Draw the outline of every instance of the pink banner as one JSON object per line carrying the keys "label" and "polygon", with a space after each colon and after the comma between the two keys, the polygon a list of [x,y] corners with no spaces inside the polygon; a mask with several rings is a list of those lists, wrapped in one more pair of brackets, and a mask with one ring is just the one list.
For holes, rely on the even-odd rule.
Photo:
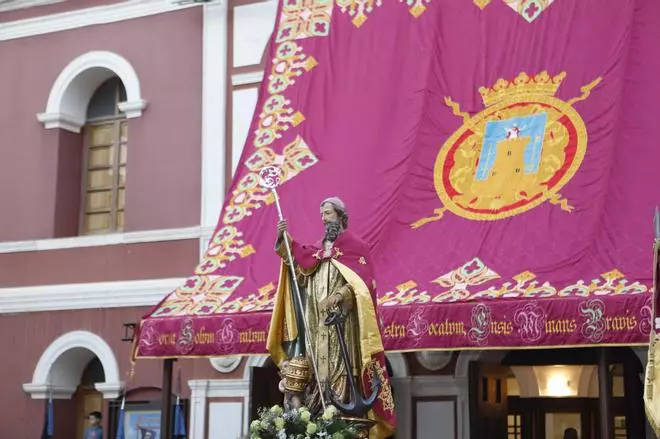
{"label": "pink banner", "polygon": [[[382,332],[386,350],[391,351],[430,349],[519,348],[531,346],[556,347],[607,345],[624,345],[647,344],[651,330],[652,298],[650,293],[584,297],[575,296],[563,299],[503,299],[445,304],[412,305],[380,308],[380,313],[383,323]],[[140,357],[205,356],[239,354],[266,354],[265,345],[270,317],[269,312],[239,314],[222,318],[212,317],[186,317],[162,319],[148,319],[143,324],[140,342]]]}
{"label": "pink banner", "polygon": [[167,296],[142,322],[136,354],[141,357],[262,353],[278,277],[278,257],[273,250],[277,217],[272,194],[258,186],[258,171],[273,163],[283,167],[282,206],[296,241],[313,244],[323,235],[318,203],[328,196],[340,196],[348,206],[350,230],[371,245],[386,349],[445,349],[647,343],[650,327],[652,215],[660,196],[654,184],[660,156],[655,130],[660,92],[660,58],[651,56],[660,38],[660,4],[655,0],[584,1],[473,0],[418,0],[375,2],[356,0],[283,0],[280,4],[257,107],[243,153],[208,251],[190,279]]}

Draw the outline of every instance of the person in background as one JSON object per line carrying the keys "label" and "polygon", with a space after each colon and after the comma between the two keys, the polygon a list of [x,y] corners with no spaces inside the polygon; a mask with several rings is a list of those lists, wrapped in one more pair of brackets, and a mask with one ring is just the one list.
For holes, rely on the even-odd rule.
{"label": "person in background", "polygon": [[103,431],[101,425],[102,416],[100,412],[94,411],[88,415],[89,426],[86,430],[84,435],[84,439],[103,439]]}
{"label": "person in background", "polygon": [[564,434],[563,439],[579,439],[577,430],[573,428],[567,428],[564,432]]}

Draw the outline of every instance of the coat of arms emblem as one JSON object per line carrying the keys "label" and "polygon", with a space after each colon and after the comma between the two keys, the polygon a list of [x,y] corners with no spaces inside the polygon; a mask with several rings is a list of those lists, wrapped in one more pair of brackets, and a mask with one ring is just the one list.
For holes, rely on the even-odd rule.
{"label": "coat of arms emblem", "polygon": [[512,82],[501,78],[491,87],[479,88],[485,109],[473,116],[462,112],[457,103],[446,97],[444,102],[452,108],[455,115],[463,117],[464,123],[444,144],[438,154],[434,168],[434,185],[443,207],[436,209],[433,216],[416,221],[411,227],[416,228],[441,218],[447,210],[459,216],[474,220],[498,220],[526,212],[547,201],[570,213],[573,208],[559,192],[574,176],[583,160],[587,147],[587,133],[584,121],[572,105],[587,98],[594,87],[600,82],[600,78],[581,88],[582,95],[566,102],[554,97],[566,74],[563,72],[553,77],[544,71],[534,76],[521,72]]}

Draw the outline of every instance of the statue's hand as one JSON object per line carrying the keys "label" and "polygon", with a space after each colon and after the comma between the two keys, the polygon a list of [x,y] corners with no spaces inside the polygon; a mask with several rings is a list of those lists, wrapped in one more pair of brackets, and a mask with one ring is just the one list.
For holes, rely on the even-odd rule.
{"label": "statue's hand", "polygon": [[337,307],[341,304],[343,300],[343,296],[338,293],[334,294],[328,298],[327,305],[328,305],[328,309],[336,308]]}
{"label": "statue's hand", "polygon": [[277,226],[278,236],[278,240],[282,238],[285,232],[286,234],[288,227],[288,225],[286,219],[282,219],[284,220],[279,221]]}

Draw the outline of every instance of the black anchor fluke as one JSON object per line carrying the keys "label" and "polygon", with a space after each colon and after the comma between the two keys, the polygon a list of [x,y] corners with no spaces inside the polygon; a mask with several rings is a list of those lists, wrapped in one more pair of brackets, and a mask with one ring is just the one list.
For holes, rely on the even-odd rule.
{"label": "black anchor fluke", "polygon": [[382,384],[377,374],[373,374],[370,381],[371,393],[366,399],[363,395],[353,376],[351,363],[343,332],[343,328],[346,316],[339,311],[329,311],[327,317],[323,323],[327,326],[334,326],[337,332],[343,360],[347,373],[347,378],[349,386],[350,399],[345,403],[340,401],[339,397],[329,384],[326,391],[328,398],[339,410],[345,414],[357,417],[363,417],[371,409],[375,402]]}

